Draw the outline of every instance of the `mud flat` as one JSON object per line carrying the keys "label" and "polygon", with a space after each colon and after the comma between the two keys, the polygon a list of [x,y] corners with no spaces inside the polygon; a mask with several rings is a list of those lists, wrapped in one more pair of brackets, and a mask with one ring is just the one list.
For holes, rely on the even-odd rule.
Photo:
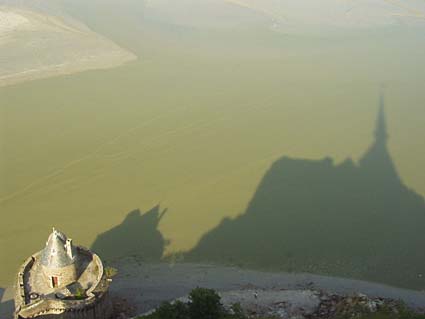
{"label": "mud flat", "polygon": [[2,53],[0,57],[0,86],[9,85],[28,80],[48,77],[56,75],[67,74],[93,69],[101,69],[115,67],[137,58],[134,54],[120,47],[108,39],[92,31],[85,25],[68,17],[59,17],[36,12],[28,9],[16,8],[8,6],[0,6],[0,49]]}

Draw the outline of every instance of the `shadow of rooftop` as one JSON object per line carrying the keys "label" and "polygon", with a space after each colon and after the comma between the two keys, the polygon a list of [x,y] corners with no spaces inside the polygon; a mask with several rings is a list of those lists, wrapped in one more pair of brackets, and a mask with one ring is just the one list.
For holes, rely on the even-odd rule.
{"label": "shadow of rooftop", "polygon": [[127,257],[134,257],[141,260],[148,261],[160,261],[167,243],[158,229],[159,222],[165,214],[167,209],[160,211],[159,204],[147,212],[142,215],[139,209],[134,210],[127,214],[122,223],[98,236],[92,246],[91,249],[100,255],[102,259],[109,261],[113,261],[120,258]]}
{"label": "shadow of rooftop", "polygon": [[425,242],[424,228],[425,222],[425,204],[422,197],[404,185],[397,172],[387,147],[388,137],[386,127],[383,96],[381,96],[374,141],[358,164],[349,159],[338,165],[330,158],[311,160],[283,157],[274,162],[264,176],[246,210],[243,214],[233,219],[226,218],[215,228],[203,236],[195,248],[185,255],[185,260],[223,263],[300,272],[309,272],[352,277],[420,289],[425,288],[425,256],[423,249]]}

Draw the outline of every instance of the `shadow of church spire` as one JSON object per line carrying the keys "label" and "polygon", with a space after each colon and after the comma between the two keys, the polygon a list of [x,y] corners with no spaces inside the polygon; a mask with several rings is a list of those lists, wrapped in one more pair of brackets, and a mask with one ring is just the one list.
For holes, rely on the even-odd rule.
{"label": "shadow of church spire", "polygon": [[412,287],[425,287],[425,279],[418,276],[424,271],[425,257],[422,247],[425,243],[422,227],[425,223],[425,206],[423,198],[403,184],[396,170],[387,147],[388,138],[383,95],[381,96],[373,143],[357,165],[350,158],[338,165],[329,157],[319,160],[295,159],[284,156],[273,163],[262,179],[245,212],[234,219],[225,218],[218,226],[203,236],[195,248],[186,254],[186,260],[236,264],[252,267],[347,276]]}
{"label": "shadow of church spire", "polygon": [[384,95],[381,92],[380,98],[380,102],[378,114],[376,120],[375,139],[371,146],[360,160],[359,165],[365,174],[373,174],[375,183],[385,184],[394,186],[403,187],[402,182],[398,174],[388,149],[388,137],[386,120]]}

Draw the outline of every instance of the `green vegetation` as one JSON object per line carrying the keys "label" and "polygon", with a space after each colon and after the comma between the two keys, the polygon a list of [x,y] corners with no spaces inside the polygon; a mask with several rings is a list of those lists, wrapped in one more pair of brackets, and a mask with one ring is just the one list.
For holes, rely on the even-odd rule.
{"label": "green vegetation", "polygon": [[188,305],[190,318],[193,319],[214,319],[223,317],[224,310],[220,301],[220,297],[214,290],[203,288],[196,288],[190,293],[189,297],[190,301]]}
{"label": "green vegetation", "polygon": [[[222,305],[220,297],[217,292],[211,289],[201,288],[195,288],[189,295],[189,301],[185,303],[181,301],[169,302],[162,303],[155,312],[143,318],[150,319],[246,319],[250,318],[243,310],[240,304],[234,304],[228,310]],[[307,319],[319,319],[323,318],[330,319],[425,319],[425,315],[416,313],[411,310],[402,302],[388,301],[377,301],[369,299],[366,297],[359,296],[357,297],[341,297],[340,301],[335,304],[330,304],[326,305],[322,303],[319,308],[315,313],[306,316]],[[259,319],[271,319],[274,317],[262,317]],[[324,308],[328,308],[323,312]]]}
{"label": "green vegetation", "polygon": [[243,319],[247,318],[243,312],[241,306],[237,304],[233,305],[230,311],[226,310],[221,303],[220,297],[215,290],[204,288],[195,288],[189,295],[189,302],[185,303],[178,301],[172,303],[168,302],[164,302],[155,312],[147,317],[149,319]]}
{"label": "green vegetation", "polygon": [[80,288],[77,288],[75,293],[74,298],[77,300],[81,300],[86,298],[87,297],[84,289]]}
{"label": "green vegetation", "polygon": [[[411,310],[402,302],[384,302],[377,304],[373,301],[366,302],[362,301],[362,298],[355,297],[353,298],[345,298],[336,305],[336,310],[328,319],[405,319],[425,319],[425,315],[416,313]],[[313,318],[321,318],[320,316]]]}
{"label": "green vegetation", "polygon": [[105,270],[105,275],[108,279],[112,278],[118,274],[118,270],[116,268],[112,267],[105,267],[104,272]]}

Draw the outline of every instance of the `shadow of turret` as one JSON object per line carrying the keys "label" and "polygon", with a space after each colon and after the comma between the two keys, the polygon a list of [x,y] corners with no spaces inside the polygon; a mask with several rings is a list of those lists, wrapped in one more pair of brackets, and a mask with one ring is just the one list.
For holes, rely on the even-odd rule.
{"label": "shadow of turret", "polygon": [[105,261],[111,261],[125,257],[135,257],[141,260],[148,261],[159,261],[163,255],[164,249],[167,243],[158,229],[159,222],[165,214],[167,210],[160,211],[159,204],[147,212],[143,214],[137,209],[129,213],[121,224],[99,235],[96,239],[92,246],[92,250],[99,254]]}
{"label": "shadow of turret", "polygon": [[425,222],[425,204],[422,197],[404,185],[396,170],[388,149],[383,96],[381,99],[374,141],[357,165],[350,159],[336,165],[331,158],[312,160],[283,157],[274,162],[261,181],[245,212],[235,219],[226,218],[215,228],[205,235],[194,249],[186,254],[186,260],[228,263],[252,267],[345,276],[416,288],[425,288],[425,280],[421,274],[425,272],[425,255],[423,251],[425,240],[423,229]]}
{"label": "shadow of turret", "polygon": [[12,319],[13,317],[14,307],[14,303],[12,299],[6,300],[2,300],[4,299],[4,295],[6,291],[5,289],[0,287],[0,318],[5,319]]}

